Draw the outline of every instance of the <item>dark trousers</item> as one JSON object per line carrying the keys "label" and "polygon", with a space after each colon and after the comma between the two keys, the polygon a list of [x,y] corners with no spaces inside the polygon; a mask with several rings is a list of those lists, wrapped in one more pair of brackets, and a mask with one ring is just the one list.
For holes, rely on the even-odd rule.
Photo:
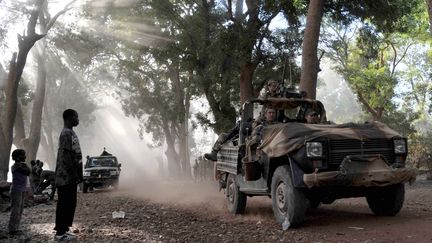
{"label": "dark trousers", "polygon": [[72,226],[76,205],[77,199],[77,184],[69,185],[61,186],[57,187],[58,197],[56,212],[56,224],[54,229],[57,235],[61,235],[69,231],[69,227]]}
{"label": "dark trousers", "polygon": [[23,195],[25,194],[22,192],[12,192],[10,193],[11,201],[11,211],[10,215],[9,226],[8,227],[10,232],[19,230],[20,223],[23,210],[24,202]]}

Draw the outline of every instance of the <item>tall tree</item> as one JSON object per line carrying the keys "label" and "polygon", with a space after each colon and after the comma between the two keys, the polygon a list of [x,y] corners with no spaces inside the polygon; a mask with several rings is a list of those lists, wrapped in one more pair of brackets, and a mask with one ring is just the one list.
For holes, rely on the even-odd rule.
{"label": "tall tree", "polygon": [[314,99],[316,96],[316,82],[319,70],[319,64],[317,52],[318,48],[318,44],[320,33],[321,19],[322,19],[324,4],[324,0],[310,0],[309,5],[303,42],[302,63],[301,72],[300,87],[299,87],[301,91],[305,91],[308,98]]}
{"label": "tall tree", "polygon": [[425,0],[426,2],[427,10],[429,18],[429,31],[431,35],[432,33],[432,0]]}
{"label": "tall tree", "polygon": [[14,53],[9,64],[9,72],[5,92],[6,96],[5,105],[6,109],[3,118],[0,122],[0,179],[6,180],[9,164],[9,157],[13,140],[13,130],[17,109],[18,100],[17,95],[18,86],[26,63],[28,53],[37,41],[44,37],[44,34],[37,34],[35,30],[38,17],[45,0],[37,0],[31,13],[27,27],[27,34],[23,36],[18,35],[18,45],[19,49],[18,54]]}
{"label": "tall tree", "polygon": [[[18,41],[19,51],[17,56],[14,52],[10,65],[8,80],[8,85],[5,90],[6,98],[6,105],[7,109],[4,115],[5,117],[3,125],[0,120],[0,127],[3,133],[0,137],[0,145],[4,144],[3,149],[0,153],[0,179],[3,173],[7,175],[10,151],[13,141],[13,129],[17,115],[22,117],[21,110],[18,103],[18,88],[29,51],[37,41],[43,38],[56,21],[58,17],[65,13],[76,0],[72,0],[64,9],[51,18],[48,13],[46,0],[37,0],[34,4],[34,10],[31,11],[29,22],[27,28],[27,36],[19,36]],[[38,59],[40,62],[37,81],[37,89],[34,104],[29,137],[24,144],[19,144],[25,136],[25,132],[21,123],[16,124],[18,127],[17,131],[22,132],[16,134],[15,141],[19,141],[18,144],[22,145],[26,148],[28,155],[28,161],[35,159],[40,140],[40,131],[42,119],[42,110],[45,94],[45,84],[46,74],[45,67],[43,63],[44,59],[39,57]],[[36,27],[38,19],[42,34],[36,34]],[[19,122],[24,121],[20,118]]]}
{"label": "tall tree", "polygon": [[[47,77],[46,62],[47,57],[46,50],[46,40],[43,40],[39,43],[36,55],[36,59],[38,66],[36,85],[35,97],[33,103],[33,107],[32,112],[30,129],[28,137],[26,140],[25,146],[27,153],[28,159],[27,161],[35,160],[40,143],[42,122],[43,109],[44,105],[46,88],[46,81]],[[73,0],[65,6],[63,10],[59,11],[55,16],[51,17],[48,11],[48,4],[47,2],[43,5],[42,10],[39,16],[39,24],[41,33],[47,33],[52,27],[58,18],[69,10],[70,10],[71,5],[77,0]]]}
{"label": "tall tree", "polygon": [[[378,31],[385,32],[399,31],[406,32],[410,29],[415,21],[412,14],[419,11],[419,6],[425,2],[419,0],[409,1],[398,0],[390,2],[386,0],[369,0],[358,2],[343,0],[323,1],[325,0],[312,0],[309,4],[311,15],[311,19],[308,12],[308,24],[305,34],[309,31],[316,34],[321,22],[320,16],[326,16],[335,21],[340,22],[346,25],[356,20],[365,22],[366,21],[377,27]],[[317,83],[316,74],[319,70],[316,62],[318,54],[313,47],[317,46],[318,38],[308,39],[303,40],[308,42],[303,47],[304,58],[306,58],[306,63],[301,65],[307,69],[302,70],[302,74],[300,86],[306,92],[312,94],[316,93],[314,89]],[[321,4],[324,4],[322,14],[320,14]],[[310,47],[316,53],[310,53]],[[308,96],[311,98],[315,98],[315,96]]]}
{"label": "tall tree", "polygon": [[396,74],[396,68],[405,57],[412,43],[408,40],[401,38],[396,35],[380,35],[373,26],[365,25],[359,28],[355,35],[356,39],[347,34],[348,31],[342,27],[334,24],[330,24],[332,39],[327,44],[327,56],[336,63],[336,70],[342,75],[354,92],[365,110],[373,120],[381,120],[386,111],[389,112],[394,108],[391,100],[395,94],[394,90],[398,82],[398,78]]}

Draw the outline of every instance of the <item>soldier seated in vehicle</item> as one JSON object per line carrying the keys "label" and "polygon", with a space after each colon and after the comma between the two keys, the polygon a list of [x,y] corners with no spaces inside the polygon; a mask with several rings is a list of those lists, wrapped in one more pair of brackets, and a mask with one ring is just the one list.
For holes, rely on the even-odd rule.
{"label": "soldier seated in vehicle", "polygon": [[263,121],[255,127],[253,129],[251,137],[252,138],[248,140],[254,140],[258,142],[261,140],[263,131],[266,126],[275,124],[279,123],[276,119],[276,109],[269,107],[268,106],[265,110],[265,120]]}
{"label": "soldier seated in vehicle", "polygon": [[314,109],[312,108],[308,108],[305,113],[305,119],[308,124],[316,124],[320,123],[320,116],[318,112]]}
{"label": "soldier seated in vehicle", "polygon": [[240,124],[238,121],[235,126],[226,133],[222,133],[218,138],[214,144],[212,148],[212,152],[210,153],[205,153],[204,156],[206,159],[214,161],[217,161],[217,154],[220,149],[221,149],[223,144],[228,141],[232,139],[238,135],[240,128]]}
{"label": "soldier seated in vehicle", "polygon": [[267,107],[265,111],[265,120],[261,122],[262,123],[253,128],[251,136],[246,140],[246,155],[248,160],[251,161],[256,159],[253,158],[256,153],[256,149],[261,142],[263,134],[264,128],[267,126],[280,123],[276,120],[276,109],[269,107]]}

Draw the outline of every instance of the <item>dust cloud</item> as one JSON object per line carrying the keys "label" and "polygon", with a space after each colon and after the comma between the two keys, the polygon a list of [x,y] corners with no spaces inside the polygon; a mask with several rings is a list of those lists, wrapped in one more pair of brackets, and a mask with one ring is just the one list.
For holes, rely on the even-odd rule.
{"label": "dust cloud", "polygon": [[[202,206],[218,210],[226,210],[225,205],[225,197],[223,193],[218,191],[218,186],[217,182],[212,180],[195,182],[191,179],[178,179],[172,178],[161,172],[160,163],[164,156],[164,148],[151,148],[147,145],[151,140],[150,135],[144,135],[143,141],[140,139],[137,132],[138,126],[138,122],[134,119],[125,116],[118,102],[110,98],[103,100],[104,105],[94,113],[95,117],[95,121],[86,128],[79,126],[75,129],[79,137],[84,158],[86,155],[93,156],[100,155],[105,147],[107,151],[116,156],[121,164],[120,185],[119,193],[124,193],[137,198],[146,199],[159,203],[186,206]],[[90,129],[92,133],[91,137],[83,132]],[[163,167],[166,168],[166,162],[163,160]]]}
{"label": "dust cloud", "polygon": [[323,103],[326,110],[327,119],[333,122],[337,123],[358,122],[362,122],[362,109],[357,100],[357,98],[343,78],[333,70],[331,61],[325,58],[320,67],[323,69],[319,74],[319,78],[317,90],[317,99]]}

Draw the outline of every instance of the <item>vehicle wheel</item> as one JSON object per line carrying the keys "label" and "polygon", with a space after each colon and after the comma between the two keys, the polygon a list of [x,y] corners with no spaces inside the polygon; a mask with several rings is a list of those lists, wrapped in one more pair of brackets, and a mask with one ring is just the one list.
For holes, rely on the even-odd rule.
{"label": "vehicle wheel", "polygon": [[85,183],[83,183],[83,185],[82,189],[83,193],[87,193],[88,191],[88,185]]}
{"label": "vehicle wheel", "polygon": [[307,207],[307,199],[303,193],[293,186],[291,178],[291,173],[290,169],[288,165],[284,165],[278,167],[275,171],[272,180],[271,187],[272,207],[277,223],[282,224],[287,218],[291,227],[295,227],[302,224],[304,220]]}
{"label": "vehicle wheel", "polygon": [[233,213],[234,214],[243,214],[245,210],[246,206],[247,199],[246,195],[242,192],[239,191],[239,189],[238,185],[236,181],[236,176],[232,174],[229,174],[228,176],[226,188],[227,205],[229,212]]}
{"label": "vehicle wheel", "polygon": [[113,183],[113,186],[114,190],[118,190],[119,184],[119,182],[117,181]]}
{"label": "vehicle wheel", "polygon": [[366,196],[366,199],[370,209],[372,210],[374,214],[381,216],[393,216],[397,214],[401,209],[403,205],[405,192],[405,188],[404,184],[396,184],[378,189]]}

